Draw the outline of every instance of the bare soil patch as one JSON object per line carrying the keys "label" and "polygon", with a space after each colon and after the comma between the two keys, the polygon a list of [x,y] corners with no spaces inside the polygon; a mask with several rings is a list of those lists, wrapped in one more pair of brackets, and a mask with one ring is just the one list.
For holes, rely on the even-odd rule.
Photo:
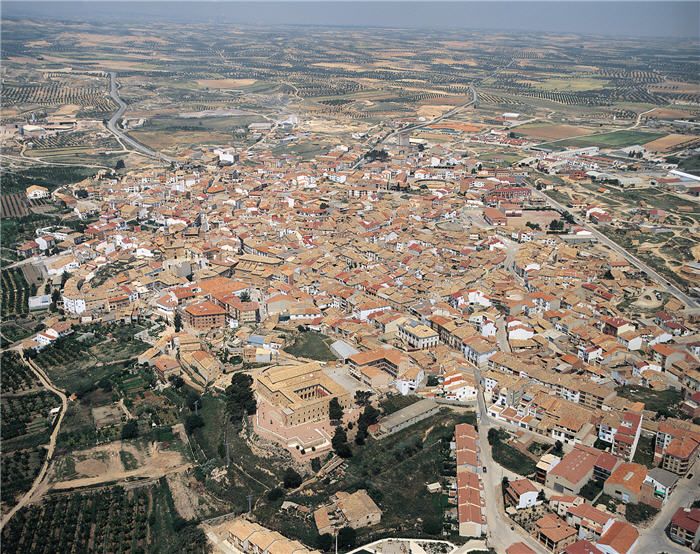
{"label": "bare soil patch", "polygon": [[671,134],[659,139],[658,139],[646,144],[645,147],[647,150],[659,152],[667,152],[676,149],[682,145],[695,141],[700,141],[699,137],[691,135],[675,134]]}
{"label": "bare soil patch", "polygon": [[[55,482],[52,486],[56,489],[76,488],[123,480],[129,478],[139,477],[144,478],[157,478],[190,468],[191,464],[187,463],[180,452],[173,450],[163,450],[159,443],[151,443],[144,449],[135,444],[116,441],[111,443],[80,451],[75,452],[71,455],[75,461],[75,470],[76,478]],[[128,470],[124,467],[120,451],[128,452],[133,458],[136,468]]]}
{"label": "bare soil patch", "polygon": [[554,140],[559,139],[582,136],[591,132],[591,130],[582,127],[567,125],[549,125],[545,124],[539,125],[535,124],[533,125],[527,125],[515,128],[514,130],[516,133],[540,139],[550,139]]}
{"label": "bare soil patch", "polygon": [[257,82],[255,79],[204,79],[195,81],[199,86],[214,89],[224,89],[235,88],[253,85]]}
{"label": "bare soil patch", "polygon": [[432,119],[441,115],[449,111],[454,106],[446,105],[425,105],[421,106],[417,109],[417,113],[419,117],[425,117],[429,119]]}

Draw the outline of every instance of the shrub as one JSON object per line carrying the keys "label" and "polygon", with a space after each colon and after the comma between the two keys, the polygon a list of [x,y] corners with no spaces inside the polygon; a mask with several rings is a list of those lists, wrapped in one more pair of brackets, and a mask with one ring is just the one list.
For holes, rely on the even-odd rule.
{"label": "shrub", "polygon": [[292,489],[298,488],[302,484],[303,480],[301,475],[291,467],[288,467],[285,471],[283,478],[283,483],[285,488]]}

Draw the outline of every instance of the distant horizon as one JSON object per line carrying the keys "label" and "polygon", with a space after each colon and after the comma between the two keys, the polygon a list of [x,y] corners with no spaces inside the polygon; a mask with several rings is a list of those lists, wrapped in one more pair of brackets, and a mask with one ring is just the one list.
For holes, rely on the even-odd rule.
{"label": "distant horizon", "polygon": [[81,22],[95,24],[140,24],[157,21],[173,23],[228,24],[244,26],[289,27],[382,28],[434,31],[440,29],[471,32],[538,33],[634,38],[700,39],[700,2],[670,1],[586,1],[564,2],[542,1],[493,1],[459,2],[411,0],[402,2],[381,0],[356,2],[334,1],[317,2],[286,0],[233,2],[189,1],[176,2],[131,0],[118,2],[110,1],[83,2],[57,0],[57,1],[2,2],[2,20],[27,19],[49,21]]}

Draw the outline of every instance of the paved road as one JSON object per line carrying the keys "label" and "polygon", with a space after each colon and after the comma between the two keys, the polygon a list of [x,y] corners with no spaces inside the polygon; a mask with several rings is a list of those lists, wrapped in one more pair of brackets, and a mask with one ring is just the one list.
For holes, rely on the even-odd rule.
{"label": "paved road", "polygon": [[[595,238],[622,256],[629,262],[645,273],[652,279],[662,286],[665,291],[674,296],[689,307],[694,308],[700,307],[700,303],[686,294],[638,258],[630,253],[617,243],[600,232],[591,225],[578,217],[574,216],[576,223],[592,233]],[[552,206],[562,212],[569,211],[566,207],[548,196],[544,192],[533,189],[533,193],[539,196]]]}
{"label": "paved road", "polygon": [[176,162],[177,160],[164,155],[146,146],[130,137],[119,128],[118,122],[126,111],[127,105],[119,95],[115,72],[110,72],[110,95],[119,107],[107,123],[108,128],[117,138],[123,146],[128,145],[135,150],[147,156],[169,163]]}
{"label": "paved road", "polygon": [[51,460],[54,452],[57,438],[62,422],[67,410],[67,398],[64,392],[54,386],[44,371],[31,360],[26,360],[27,364],[33,372],[47,389],[60,397],[62,404],[61,410],[51,435],[44,463],[31,488],[9,512],[4,516],[0,525],[0,531],[8,523],[15,513],[33,500],[35,495],[40,498],[46,487],[42,487]]}
{"label": "paved road", "polygon": [[[490,446],[487,437],[492,424],[487,412],[482,386],[478,385],[478,428],[481,464],[487,468],[487,472],[481,474],[487,524],[487,541],[489,546],[499,553],[505,552],[508,547],[517,542],[524,542],[536,552],[545,552],[542,546],[505,515],[502,496],[500,490],[503,475],[513,479],[513,474],[506,471],[493,460]],[[480,382],[480,371],[474,367],[474,374],[478,384]]]}
{"label": "paved road", "polygon": [[665,533],[665,529],[668,525],[672,516],[679,507],[687,507],[700,496],[700,471],[695,471],[693,479],[688,481],[684,476],[677,485],[675,490],[654,520],[651,526],[645,529],[640,529],[640,538],[635,552],[665,552],[669,554],[676,554],[689,553],[690,550],[671,541]]}
{"label": "paved road", "polygon": [[496,335],[497,344],[501,352],[511,353],[511,348],[508,341],[508,334],[506,328],[506,323],[504,317],[499,317],[496,321],[497,332]]}

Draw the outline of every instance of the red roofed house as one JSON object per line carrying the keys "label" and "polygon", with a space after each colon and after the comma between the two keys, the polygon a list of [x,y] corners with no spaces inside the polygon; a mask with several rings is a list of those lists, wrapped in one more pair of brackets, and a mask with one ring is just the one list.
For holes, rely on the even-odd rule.
{"label": "red roofed house", "polygon": [[654,462],[661,465],[661,467],[678,475],[685,475],[695,462],[700,452],[700,426],[687,421],[668,419],[659,423],[655,440]]}
{"label": "red roofed house", "polygon": [[541,543],[550,551],[556,554],[564,551],[566,547],[575,542],[577,538],[576,530],[568,525],[562,520],[554,514],[549,513],[535,522],[533,530],[533,534],[537,539]]}
{"label": "red roofed house", "polygon": [[194,329],[207,331],[217,327],[225,327],[225,322],[226,310],[210,301],[204,301],[187,306],[184,310],[184,320],[185,324]]}
{"label": "red roofed house", "polygon": [[639,533],[637,529],[627,522],[616,520],[611,520],[606,525],[603,534],[597,542],[598,547],[607,554],[626,554],[633,551],[639,538]]}
{"label": "red roofed house", "polygon": [[509,481],[505,491],[505,501],[507,505],[512,506],[519,510],[531,507],[541,503],[542,501],[538,499],[539,491],[529,479],[519,479],[517,480]]}
{"label": "red roofed house", "polygon": [[673,516],[668,529],[671,540],[697,551],[700,544],[700,508],[679,508]]}

